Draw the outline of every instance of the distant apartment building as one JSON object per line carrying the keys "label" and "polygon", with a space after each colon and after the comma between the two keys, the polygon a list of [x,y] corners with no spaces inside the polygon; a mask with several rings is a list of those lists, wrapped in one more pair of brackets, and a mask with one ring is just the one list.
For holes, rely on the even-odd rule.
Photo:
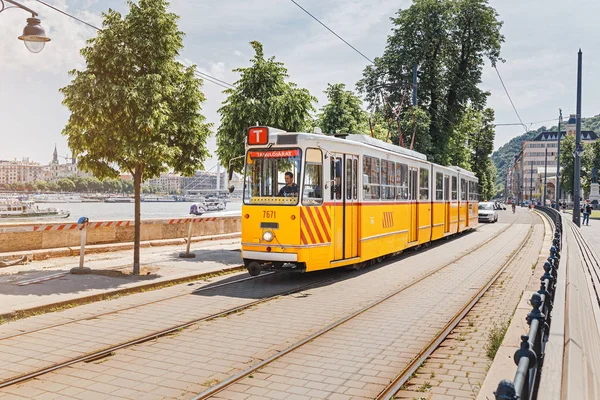
{"label": "distant apartment building", "polygon": [[17,160],[11,161],[0,160],[0,184],[26,183],[35,181],[41,179],[42,171],[42,167],[39,163],[31,162],[28,158],[24,158],[20,161]]}
{"label": "distant apartment building", "polygon": [[165,174],[161,174],[160,177],[150,179],[144,182],[144,186],[151,187],[159,187],[161,192],[171,193],[179,191],[181,188],[182,177],[180,175],[171,173],[167,173]]}
{"label": "distant apartment building", "polygon": [[[523,202],[532,199],[537,202],[542,200],[545,179],[546,183],[546,199],[550,201],[555,200],[557,151],[559,135],[558,131],[543,131],[532,140],[523,142],[520,153],[515,156],[514,163],[507,173],[507,195]],[[561,141],[568,135],[576,135],[576,116],[572,113],[565,125],[565,130],[560,132]],[[593,131],[581,131],[581,137],[582,143],[590,143],[598,140],[598,135]]]}

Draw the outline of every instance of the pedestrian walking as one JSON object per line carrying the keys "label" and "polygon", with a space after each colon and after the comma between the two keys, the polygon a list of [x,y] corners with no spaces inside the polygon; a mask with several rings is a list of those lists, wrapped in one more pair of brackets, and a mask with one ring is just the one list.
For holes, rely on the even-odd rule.
{"label": "pedestrian walking", "polygon": [[582,209],[583,216],[583,220],[582,224],[589,226],[589,219],[593,208],[588,199],[586,203]]}

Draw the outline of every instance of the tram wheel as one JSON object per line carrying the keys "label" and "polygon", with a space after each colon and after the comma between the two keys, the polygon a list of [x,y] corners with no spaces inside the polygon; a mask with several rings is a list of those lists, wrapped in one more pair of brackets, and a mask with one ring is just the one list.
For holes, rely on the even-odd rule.
{"label": "tram wheel", "polygon": [[256,262],[251,262],[247,267],[248,271],[251,276],[256,276],[260,274],[261,270],[262,269],[260,264]]}

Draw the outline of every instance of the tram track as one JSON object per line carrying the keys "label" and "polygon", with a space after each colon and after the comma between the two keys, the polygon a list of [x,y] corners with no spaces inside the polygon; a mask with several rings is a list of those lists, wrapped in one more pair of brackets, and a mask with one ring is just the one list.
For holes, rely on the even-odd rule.
{"label": "tram track", "polygon": [[[94,361],[110,355],[116,351],[162,337],[166,336],[201,322],[208,321],[242,311],[255,306],[283,296],[291,295],[329,282],[336,278],[330,278],[291,289],[238,306],[214,313],[162,330],[94,352],[90,354],[75,358],[17,377],[0,382],[0,389],[20,383],[77,363]],[[195,294],[217,288],[241,283],[249,281],[254,281],[278,274],[275,272],[269,272],[258,276],[248,277],[234,281],[195,290],[191,294]],[[170,299],[191,295],[188,293],[140,305],[132,306],[127,309],[131,309],[149,305]],[[85,321],[108,315],[115,314],[123,310],[118,310],[78,320],[77,322]],[[34,333],[49,328],[43,328],[29,333]],[[60,326],[68,325],[70,323],[65,323]]]}
{"label": "tram track", "polygon": [[[46,374],[77,363],[97,360],[112,354],[116,351],[168,335],[201,322],[207,321],[241,311],[283,296],[288,296],[339,279],[335,277],[315,282],[282,292],[235,307],[195,319],[188,322],[159,331],[87,354],[83,356],[70,359],[67,361],[54,364],[48,367],[39,369],[30,373],[0,382],[0,388],[11,386]],[[419,282],[450,265],[462,259],[469,254],[470,250],[455,258],[425,275],[417,278],[394,293],[379,301],[379,303],[407,288],[415,285]],[[227,286],[243,282],[264,278],[272,274],[262,274],[256,277],[248,277],[244,279],[204,288],[198,289],[191,293],[207,290],[211,290],[221,286]],[[495,235],[474,247],[481,248],[486,245],[513,226],[515,222],[513,222]],[[187,293],[143,304],[129,307],[129,309],[136,308],[175,298],[191,295]],[[101,314],[104,315],[117,314],[121,309]],[[362,312],[354,314],[344,319],[346,322]],[[334,326],[325,327],[321,334],[334,328]],[[88,320],[98,318],[100,314],[80,320]],[[305,339],[304,343],[308,343],[316,337],[312,337]],[[71,321],[60,325],[64,326],[78,321]],[[50,326],[37,331],[50,329]],[[264,362],[259,364],[256,371]],[[375,307],[374,303],[370,308]]]}
{"label": "tram track", "polygon": [[395,395],[418,369],[452,332],[469,312],[485,294],[490,288],[517,257],[531,239],[534,230],[532,225],[529,230],[528,234],[519,246],[488,281],[470,300],[446,325],[439,335],[433,338],[429,343],[408,365],[374,400],[389,400],[393,399]]}
{"label": "tram track", "polygon": [[[335,322],[313,334],[291,345],[279,352],[216,385],[192,398],[192,400],[204,400],[226,390],[230,387],[276,361],[293,352],[353,319],[366,313],[381,304],[423,281],[464,258],[471,253],[466,253],[399,288],[391,293],[359,310]],[[509,258],[504,262],[502,266],[475,296],[455,315],[438,336],[432,340],[429,344],[409,366],[404,373],[399,375],[382,393],[385,397],[377,397],[377,399],[391,399],[398,389],[393,390],[396,386],[399,388],[439,345],[492,285],[507,267],[517,256],[530,239],[533,232],[533,226],[531,226],[525,238]],[[478,246],[480,249],[488,244],[515,224],[516,220],[496,235]],[[391,394],[386,396],[388,390]]]}

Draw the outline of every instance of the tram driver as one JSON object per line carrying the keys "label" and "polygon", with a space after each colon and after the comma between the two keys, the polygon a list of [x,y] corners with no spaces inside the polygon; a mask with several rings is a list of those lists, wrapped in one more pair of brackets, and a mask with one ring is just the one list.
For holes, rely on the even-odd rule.
{"label": "tram driver", "polygon": [[278,195],[281,197],[298,197],[298,187],[294,181],[294,174],[288,170],[285,174],[284,180],[286,184],[280,190]]}

